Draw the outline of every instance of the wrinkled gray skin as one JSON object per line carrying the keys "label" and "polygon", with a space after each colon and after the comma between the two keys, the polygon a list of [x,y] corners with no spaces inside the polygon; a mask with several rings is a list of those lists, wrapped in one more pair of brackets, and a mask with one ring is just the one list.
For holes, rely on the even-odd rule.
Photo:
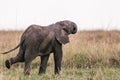
{"label": "wrinkled gray skin", "polygon": [[32,25],[27,28],[22,35],[21,38],[19,45],[17,46],[13,49],[7,52],[2,53],[4,54],[8,53],[18,48],[18,46],[19,48],[20,46],[19,51],[16,57],[13,57],[5,61],[5,64],[8,69],[10,68],[12,64],[19,62],[25,62],[24,74],[27,75],[31,74],[30,73],[30,65],[33,59],[34,59],[38,56],[42,57],[41,58],[41,61],[39,70],[39,74],[41,73],[45,73],[47,65],[48,60],[50,53],[53,53],[54,55],[55,69],[55,73],[59,74],[59,73],[61,69],[61,64],[63,52],[62,51],[62,44],[65,44],[69,42],[69,38],[68,35],[71,34],[75,34],[77,31],[77,27],[75,23],[71,21],[65,20],[63,21],[56,22],[55,24],[54,24],[47,26]]}

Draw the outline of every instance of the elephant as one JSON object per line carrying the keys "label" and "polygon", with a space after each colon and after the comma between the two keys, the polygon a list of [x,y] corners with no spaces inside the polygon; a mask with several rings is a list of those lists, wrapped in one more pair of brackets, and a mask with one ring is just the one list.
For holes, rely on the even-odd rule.
{"label": "elephant", "polygon": [[14,48],[8,51],[2,53],[2,54],[6,54],[15,50],[15,49],[19,48],[18,54],[14,57],[12,57],[8,59],[5,61],[5,65],[9,70],[13,63],[14,64],[18,62],[25,62],[24,71],[24,75],[29,75],[30,73],[30,66],[32,61],[38,56],[40,56],[41,61],[39,69],[39,73],[37,74],[45,73],[46,71],[47,64],[50,54],[53,53],[54,57],[54,72],[55,74],[59,74],[61,70],[61,65],[63,53],[62,48],[62,44],[70,43],[69,42],[69,35],[77,33],[77,27],[76,23],[73,22],[68,20],[62,20],[64,21],[59,21],[50,25],[46,26],[35,25],[35,24],[29,26],[23,33],[20,39],[20,41],[18,45]]}

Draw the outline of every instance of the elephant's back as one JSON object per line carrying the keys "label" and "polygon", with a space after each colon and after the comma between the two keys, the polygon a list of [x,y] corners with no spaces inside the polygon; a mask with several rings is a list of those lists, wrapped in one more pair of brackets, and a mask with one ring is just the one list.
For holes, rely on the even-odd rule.
{"label": "elephant's back", "polygon": [[35,46],[35,48],[39,47],[40,46],[44,46],[43,49],[45,47],[47,42],[51,42],[54,37],[54,35],[53,37],[54,33],[50,31],[47,27],[44,27],[36,25],[32,25],[26,29],[21,38],[21,39],[25,39],[24,44],[27,46],[25,47],[29,46],[27,47],[34,46]]}

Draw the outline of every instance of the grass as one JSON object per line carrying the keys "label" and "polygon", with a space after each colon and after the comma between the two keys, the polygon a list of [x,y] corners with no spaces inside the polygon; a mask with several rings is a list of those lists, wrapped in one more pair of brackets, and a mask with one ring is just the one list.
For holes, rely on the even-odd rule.
{"label": "grass", "polygon": [[[95,31],[80,31],[76,34],[74,35],[70,35],[70,43],[65,45],[63,45],[63,56],[62,67],[62,71],[60,75],[54,75],[54,64],[53,55],[52,53],[49,59],[48,66],[46,72],[46,74],[40,75],[38,75],[38,74],[39,65],[40,61],[38,56],[32,63],[31,68],[31,75],[29,76],[24,76],[23,71],[24,67],[24,63],[18,63],[12,66],[10,70],[6,69],[4,62],[7,58],[13,57],[17,54],[18,50],[15,51],[11,53],[4,55],[0,54],[0,80],[120,80],[120,37],[120,31],[106,31],[99,30]],[[22,35],[22,31],[0,31],[0,53],[6,51],[15,47],[19,42],[20,36]]]}

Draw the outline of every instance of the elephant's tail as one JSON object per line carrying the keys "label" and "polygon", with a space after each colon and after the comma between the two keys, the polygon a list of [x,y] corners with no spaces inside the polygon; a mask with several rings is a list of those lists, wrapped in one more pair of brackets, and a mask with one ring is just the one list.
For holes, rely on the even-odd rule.
{"label": "elephant's tail", "polygon": [[6,54],[11,52],[18,48],[23,42],[25,40],[22,41],[14,48],[8,51],[1,53],[2,54]]}
{"label": "elephant's tail", "polygon": [[0,54],[6,54],[13,51],[19,47],[20,45],[19,43],[16,47],[8,51],[7,51]]}

